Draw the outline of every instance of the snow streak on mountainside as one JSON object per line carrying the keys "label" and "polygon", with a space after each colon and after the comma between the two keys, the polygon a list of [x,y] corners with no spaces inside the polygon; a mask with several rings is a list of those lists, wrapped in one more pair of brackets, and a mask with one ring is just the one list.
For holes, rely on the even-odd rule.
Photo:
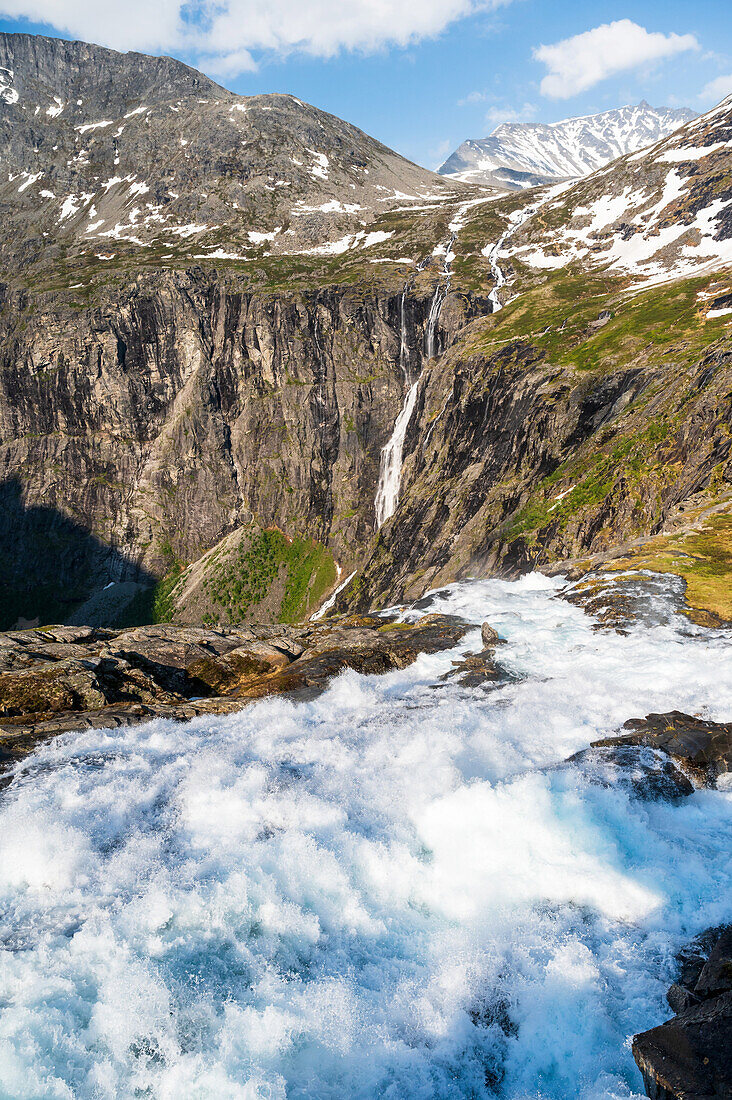
{"label": "snow streak on mountainside", "polygon": [[46,251],[50,241],[80,247],[106,262],[122,248],[148,248],[155,242],[167,249],[189,250],[193,259],[246,260],[263,253],[334,256],[355,249],[370,249],[395,235],[390,231],[370,231],[370,222],[394,205],[444,198],[455,186],[408,161],[353,126],[290,95],[236,96],[180,62],[32,35],[0,34],[0,242],[11,266],[36,259],[31,242]]}
{"label": "snow streak on mountainside", "polygon": [[652,147],[625,157],[561,193],[513,237],[507,253],[532,268],[549,270],[563,268],[573,261],[604,267],[609,273],[639,277],[647,285],[696,275],[732,262],[732,188],[729,175],[732,146],[732,96]]}
{"label": "snow streak on mountainside", "polygon": [[465,141],[438,170],[441,175],[472,183],[485,183],[511,189],[534,186],[554,179],[585,176],[621,156],[657,142],[694,117],[693,112],[687,109],[654,108],[644,101],[636,106],[628,106],[594,115],[569,119],[553,124],[501,124],[488,138]]}

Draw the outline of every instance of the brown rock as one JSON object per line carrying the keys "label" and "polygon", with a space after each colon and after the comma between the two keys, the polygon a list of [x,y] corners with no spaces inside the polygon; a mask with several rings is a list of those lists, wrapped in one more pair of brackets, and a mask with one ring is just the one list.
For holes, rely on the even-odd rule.
{"label": "brown rock", "polygon": [[497,632],[488,622],[483,622],[481,629],[481,635],[484,647],[487,649],[494,647],[501,642],[501,639]]}
{"label": "brown rock", "polygon": [[732,993],[726,993],[719,997],[689,1008],[670,1021],[634,1037],[632,1047],[634,1057],[642,1074],[647,1094],[653,1100],[714,1100],[732,1097]]}
{"label": "brown rock", "polygon": [[713,786],[719,776],[732,771],[732,723],[718,723],[697,718],[677,711],[664,714],[650,714],[644,719],[633,719],[625,723],[623,728],[631,731],[626,734],[593,742],[593,748],[624,744],[646,745],[664,751],[693,775],[698,782],[704,785]]}

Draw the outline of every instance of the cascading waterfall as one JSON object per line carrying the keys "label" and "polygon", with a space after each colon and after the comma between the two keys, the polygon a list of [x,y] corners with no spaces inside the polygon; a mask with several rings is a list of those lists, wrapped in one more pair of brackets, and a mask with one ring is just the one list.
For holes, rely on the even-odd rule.
{"label": "cascading waterfall", "polygon": [[560,185],[549,190],[542,200],[512,215],[512,223],[506,231],[493,246],[488,246],[482,250],[482,254],[488,259],[494,281],[494,286],[488,297],[492,305],[492,312],[499,312],[503,307],[499,294],[500,290],[506,284],[507,279],[498,262],[501,251],[506,243],[543,205],[562,191],[568,185]]}
{"label": "cascading waterfall", "polygon": [[400,484],[403,447],[407,429],[416,401],[419,378],[418,377],[408,390],[403,407],[396,421],[392,436],[381,452],[381,464],[379,480],[375,501],[376,520],[377,530],[393,515],[397,507]]}
{"label": "cascading waterfall", "polygon": [[507,279],[498,262],[500,253],[506,242],[536,211],[540,207],[536,205],[521,211],[516,220],[491,248],[483,251],[489,262],[494,282],[494,287],[487,297],[492,304],[492,312],[498,312],[503,308],[500,298],[499,292],[506,283]]}
{"label": "cascading waterfall", "polygon": [[408,280],[405,284],[403,290],[400,303],[400,354],[399,361],[406,383],[408,380],[408,338],[405,309],[406,295],[410,284]]}
{"label": "cascading waterfall", "polygon": [[[408,389],[402,409],[395,423],[391,437],[382,450],[379,479],[375,501],[376,525],[378,530],[394,513],[397,506],[400,488],[403,448],[407,430],[416,402],[420,374]],[[445,281],[437,285],[431,304],[425,336],[425,353],[428,360],[436,355],[436,328],[443,305],[449,291],[453,254],[452,250],[457,234],[453,232],[446,247],[443,271]],[[401,302],[401,332],[400,365],[405,377],[405,382],[409,382],[407,335],[405,313],[405,297],[410,284],[408,280],[403,290]]]}

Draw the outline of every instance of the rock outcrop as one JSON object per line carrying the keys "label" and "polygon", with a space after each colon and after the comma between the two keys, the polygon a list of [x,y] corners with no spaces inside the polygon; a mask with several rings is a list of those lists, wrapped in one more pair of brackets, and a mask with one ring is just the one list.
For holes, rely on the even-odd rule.
{"label": "rock outcrop", "polygon": [[331,678],[347,667],[363,673],[382,673],[409,665],[420,652],[436,652],[456,645],[470,627],[459,618],[434,614],[411,626],[381,617],[344,618],[331,623],[296,626],[257,626],[219,630],[163,625],[120,631],[65,626],[0,634],[0,764],[7,764],[31,751],[40,740],[75,729],[124,725],[160,716],[185,719],[205,713],[229,713],[241,708],[246,701],[272,694],[321,692]]}
{"label": "rock outcrop", "polygon": [[[732,928],[711,931],[681,954],[679,979],[672,985],[668,995],[669,1005],[679,1014],[665,1023],[633,1038],[633,1055],[642,1074],[647,1094],[653,1100],[721,1100],[732,1096]],[[706,953],[704,940],[712,942],[711,950]]]}
{"label": "rock outcrop", "polygon": [[719,723],[691,716],[678,711],[663,714],[651,714],[643,719],[631,719],[622,727],[630,732],[620,736],[593,742],[594,748],[618,748],[624,746],[645,746],[665,753],[695,779],[700,785],[714,786],[719,778],[732,772],[732,723]]}

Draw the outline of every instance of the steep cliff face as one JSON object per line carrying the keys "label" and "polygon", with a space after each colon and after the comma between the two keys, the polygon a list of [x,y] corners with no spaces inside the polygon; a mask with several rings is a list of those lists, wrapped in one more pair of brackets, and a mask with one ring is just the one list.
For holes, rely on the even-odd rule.
{"label": "steep cliff face", "polygon": [[[497,198],[490,190],[449,185],[348,125],[289,96],[238,98],[177,63],[22,36],[0,36],[0,59],[10,82],[0,103],[0,270],[0,628],[24,619],[130,623],[160,617],[212,623],[304,618],[349,574],[336,606],[366,608],[471,574],[507,573],[613,551],[669,530],[686,508],[720,510],[730,494],[730,396],[729,101],[650,150],[626,158],[572,187]],[[382,453],[403,407],[388,500],[399,506],[377,533],[374,510]]]}
{"label": "steep cliff face", "polygon": [[340,599],[340,607],[364,608],[392,600],[414,599],[429,589],[459,578],[496,574],[512,577],[531,568],[607,552],[629,541],[662,531],[702,494],[709,504],[728,500],[732,486],[732,339],[727,338],[694,365],[635,366],[588,374],[558,366],[528,342],[512,342],[489,357],[463,357],[455,350],[426,371],[403,475],[403,492],[398,515],[382,529],[370,561]]}
{"label": "steep cliff face", "polygon": [[[408,380],[421,370],[431,297],[388,290],[331,287],[304,293],[257,294],[235,279],[207,275],[200,270],[149,274],[105,293],[95,306],[75,308],[72,292],[33,299],[19,292],[5,294],[0,341],[0,479],[15,486],[16,514],[7,511],[1,533],[5,567],[3,585],[14,591],[11,616],[41,617],[50,586],[72,603],[111,580],[151,580],[165,575],[175,563],[192,562],[237,528],[252,522],[318,540],[349,573],[372,536],[380,450],[388,438]],[[62,558],[47,553],[60,514],[91,536],[74,540]],[[468,298],[453,297],[443,322],[457,330],[473,306]],[[440,341],[451,339],[450,328],[442,328]]]}

